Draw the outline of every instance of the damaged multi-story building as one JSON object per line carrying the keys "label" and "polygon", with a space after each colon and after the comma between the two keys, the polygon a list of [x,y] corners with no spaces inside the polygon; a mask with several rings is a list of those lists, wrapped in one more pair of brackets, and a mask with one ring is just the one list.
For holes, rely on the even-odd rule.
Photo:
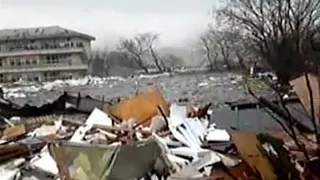
{"label": "damaged multi-story building", "polygon": [[77,78],[86,75],[88,68],[88,61],[91,51],[91,41],[96,40],[93,36],[60,27],[61,26],[50,26],[48,27],[25,28],[17,29],[6,29],[0,30],[0,82],[13,82],[21,79],[31,81],[48,81],[56,79]]}

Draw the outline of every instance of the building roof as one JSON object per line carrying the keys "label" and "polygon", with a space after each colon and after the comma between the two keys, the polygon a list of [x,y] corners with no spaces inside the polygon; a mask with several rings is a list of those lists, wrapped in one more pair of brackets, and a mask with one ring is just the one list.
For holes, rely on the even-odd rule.
{"label": "building roof", "polygon": [[0,30],[0,41],[12,40],[31,39],[53,38],[64,37],[77,37],[84,38],[90,40],[95,40],[95,37],[82,33],[57,26],[49,26],[45,27],[38,27],[28,28],[8,29],[4,29]]}
{"label": "building roof", "polygon": [[[260,104],[257,99],[251,98],[246,98],[248,99],[240,100],[236,101],[226,102],[227,106],[228,104],[233,111],[236,107],[238,110],[247,109],[256,108],[258,104],[259,106]],[[284,100],[284,102],[289,103],[300,103],[300,102],[299,98],[295,95],[291,95],[289,98]],[[274,103],[277,104],[279,103],[279,101],[275,96],[269,95],[264,95],[265,98]]]}

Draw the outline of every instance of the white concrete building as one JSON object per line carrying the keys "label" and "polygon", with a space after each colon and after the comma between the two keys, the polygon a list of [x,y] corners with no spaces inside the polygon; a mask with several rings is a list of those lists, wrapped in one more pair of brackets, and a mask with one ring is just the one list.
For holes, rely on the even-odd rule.
{"label": "white concrete building", "polygon": [[90,57],[91,49],[91,41],[96,39],[92,36],[57,26],[50,26],[48,27],[27,28],[17,29],[6,29],[0,30],[0,82],[12,82],[21,79],[32,81],[43,81],[84,76],[88,69],[88,58]]}

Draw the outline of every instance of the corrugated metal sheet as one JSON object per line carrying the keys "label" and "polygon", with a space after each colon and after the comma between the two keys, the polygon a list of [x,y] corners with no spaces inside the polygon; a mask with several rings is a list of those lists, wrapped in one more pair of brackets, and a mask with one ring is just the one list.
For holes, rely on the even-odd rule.
{"label": "corrugated metal sheet", "polygon": [[[281,129],[281,126],[275,121],[273,117],[268,114],[264,109],[257,105],[250,108],[242,109],[236,109],[232,110],[228,108],[215,110],[212,116],[211,120],[217,123],[219,127],[224,128],[228,128],[232,126],[242,130],[251,130],[257,133],[262,133],[266,132],[271,129]],[[299,102],[287,102],[286,106],[292,116],[299,120],[299,124],[300,123],[310,129],[314,129],[311,121],[310,116],[304,108],[304,106]],[[274,116],[278,117],[275,113]],[[289,121],[284,119],[284,121]]]}
{"label": "corrugated metal sheet", "polygon": [[78,36],[83,37],[92,40],[96,39],[95,38],[86,34],[63,28],[59,26],[49,26],[45,27],[38,27],[26,28],[8,29],[4,29],[0,30],[0,41],[3,40],[27,39],[36,38],[40,38],[59,37],[74,37],[72,36],[80,37]]}
{"label": "corrugated metal sheet", "polygon": [[313,129],[313,126],[310,115],[307,112],[304,107],[301,103],[288,103],[286,106],[291,116],[292,116],[299,120],[299,122],[311,129]]}
{"label": "corrugated metal sheet", "polygon": [[228,108],[224,108],[226,109],[221,109],[215,110],[212,116],[211,117],[211,121],[217,123],[218,127],[223,128],[227,128],[229,130],[230,126],[235,127],[242,130],[249,130],[258,133],[262,133],[266,132],[270,129],[279,129],[281,128],[278,124],[264,109],[260,108],[249,109],[239,110],[231,110]]}
{"label": "corrugated metal sheet", "polygon": [[[53,125],[55,120],[57,119],[56,115],[46,115],[42,116],[32,117],[29,118],[21,119],[21,121],[15,122],[12,123],[16,125],[23,124],[24,124],[27,132],[36,128],[42,125],[43,124],[49,125]],[[6,125],[0,127],[1,130],[3,130],[8,127],[10,126],[6,124]]]}
{"label": "corrugated metal sheet", "polygon": [[76,109],[82,112],[91,113],[95,108],[99,108],[102,110],[108,109],[109,108],[109,104],[105,101],[103,99],[101,100],[96,99],[89,97],[81,97],[81,93],[80,95],[76,96],[67,95],[66,97],[66,101],[69,103],[74,105],[75,107],[76,105]]}

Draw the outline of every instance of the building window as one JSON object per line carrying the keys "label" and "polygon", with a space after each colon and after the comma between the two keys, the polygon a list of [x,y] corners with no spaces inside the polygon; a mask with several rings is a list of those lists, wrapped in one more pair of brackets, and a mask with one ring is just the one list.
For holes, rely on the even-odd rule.
{"label": "building window", "polygon": [[0,65],[2,68],[3,63],[2,65],[2,59],[0,59]]}
{"label": "building window", "polygon": [[72,41],[70,45],[72,48],[74,45]]}
{"label": "building window", "polygon": [[81,42],[79,42],[75,45],[78,47],[83,47],[83,43]]}
{"label": "building window", "polygon": [[37,60],[32,60],[32,64],[35,64],[33,65],[37,64]]}
{"label": "building window", "polygon": [[15,64],[14,60],[11,60],[10,62],[11,66],[14,66]]}
{"label": "building window", "polygon": [[0,74],[0,82],[4,82],[4,75],[2,74]]}
{"label": "building window", "polygon": [[47,56],[47,62],[46,60],[47,64],[49,64],[51,63],[51,56]]}
{"label": "building window", "polygon": [[19,59],[15,60],[17,61],[17,65],[20,66],[21,66],[21,60]]}
{"label": "building window", "polygon": [[28,59],[26,59],[26,63],[25,61],[26,65],[30,65],[30,60]]}

